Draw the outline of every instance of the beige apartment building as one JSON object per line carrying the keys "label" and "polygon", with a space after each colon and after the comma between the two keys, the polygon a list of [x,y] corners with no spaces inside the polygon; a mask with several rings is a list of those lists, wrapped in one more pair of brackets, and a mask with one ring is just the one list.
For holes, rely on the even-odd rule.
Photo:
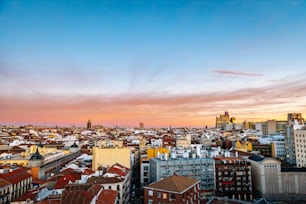
{"label": "beige apartment building", "polygon": [[111,166],[116,163],[119,163],[126,167],[130,169],[131,167],[131,151],[129,148],[125,147],[117,148],[119,147],[93,147],[92,152],[93,157],[92,164],[92,170],[97,170],[100,166],[104,167]]}

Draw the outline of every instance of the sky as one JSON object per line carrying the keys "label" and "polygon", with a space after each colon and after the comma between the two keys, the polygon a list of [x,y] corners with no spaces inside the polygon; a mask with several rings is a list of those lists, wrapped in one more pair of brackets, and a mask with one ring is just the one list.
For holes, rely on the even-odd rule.
{"label": "sky", "polygon": [[135,127],[142,121],[145,127],[192,127],[215,126],[215,117],[227,111],[239,121],[263,121],[269,119],[286,119],[288,113],[299,112],[306,116],[306,0],[247,0],[217,0],[182,1],[178,0],[148,1],[139,0],[123,1],[102,0],[98,1],[68,0],[0,0],[0,124],[60,125],[64,126],[79,125],[84,126],[89,118],[93,125]]}

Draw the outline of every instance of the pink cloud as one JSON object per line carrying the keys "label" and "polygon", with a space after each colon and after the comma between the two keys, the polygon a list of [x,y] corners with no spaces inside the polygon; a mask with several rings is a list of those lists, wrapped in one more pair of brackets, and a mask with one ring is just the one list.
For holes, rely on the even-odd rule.
{"label": "pink cloud", "polygon": [[227,75],[238,76],[236,75],[241,76],[254,76],[258,77],[263,76],[265,75],[255,73],[241,72],[237,71],[221,70],[213,70],[214,73],[217,73],[223,75]]}
{"label": "pink cloud", "polygon": [[25,94],[2,93],[0,103],[0,124],[20,123],[45,124],[79,124],[83,125],[89,119],[103,125],[121,125],[136,126],[141,120],[148,126],[167,126],[170,124],[178,126],[200,126],[204,124],[214,125],[216,116],[227,110],[239,120],[239,118],[270,118],[276,116],[281,115],[285,118],[288,112],[305,112],[306,94],[306,80],[302,77],[288,77],[293,81],[282,81],[282,83],[271,83],[270,85],[262,87],[246,87],[235,90],[226,90],[215,92],[205,92],[177,94],[158,94],[148,93],[136,94],[128,93],[117,95],[73,95]]}

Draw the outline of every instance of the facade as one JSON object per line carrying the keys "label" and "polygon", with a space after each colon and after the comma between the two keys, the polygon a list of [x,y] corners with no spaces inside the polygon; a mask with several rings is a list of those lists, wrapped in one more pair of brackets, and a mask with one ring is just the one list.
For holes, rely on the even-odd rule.
{"label": "facade", "polygon": [[276,132],[279,133],[283,133],[285,131],[288,124],[288,121],[284,120],[286,121],[276,121]]}
{"label": "facade", "polygon": [[251,175],[251,166],[250,162],[244,159],[235,157],[215,157],[216,179],[216,190],[215,192],[217,196],[225,196],[229,198],[241,200],[253,200],[252,182]]}
{"label": "facade", "polygon": [[192,178],[202,181],[200,183],[200,189],[203,191],[207,191],[209,192],[215,190],[215,170],[214,159],[210,158],[179,158],[173,159],[171,158],[167,159],[152,158],[150,161],[150,182],[155,182],[163,178],[165,178],[175,174]]}
{"label": "facade", "polygon": [[150,163],[148,158],[141,158],[140,163],[140,183],[141,187],[145,186],[149,184],[150,167]]}
{"label": "facade", "polygon": [[252,146],[252,151],[256,151],[260,152],[261,155],[268,157],[272,157],[272,149],[270,144],[263,144],[253,143]]}
{"label": "facade", "polygon": [[281,168],[281,162],[273,158],[267,158],[256,156],[252,156],[248,158],[251,163],[253,188],[254,194],[256,193],[256,197],[263,197],[269,200],[288,201],[295,202],[293,201],[298,201],[302,203],[301,201],[305,201],[306,197],[306,172],[305,168]]}
{"label": "facade", "polygon": [[300,117],[302,116],[299,114],[288,114],[288,124],[287,128],[285,132],[285,143],[286,157],[286,161],[290,163],[291,164],[296,164],[296,159],[295,142],[294,131],[300,129],[304,126],[304,119]]}
{"label": "facade", "polygon": [[200,181],[198,180],[177,175],[173,175],[153,183],[145,187],[144,188],[144,203],[150,204],[157,203],[161,203],[166,204],[170,203],[183,204],[193,203],[194,204],[200,204],[199,198],[200,184],[199,186]]}
{"label": "facade", "polygon": [[297,122],[296,121],[300,123],[303,123],[304,120],[301,113],[289,113],[287,118],[288,122],[288,125],[293,125]]}
{"label": "facade", "polygon": [[302,200],[304,203],[306,199],[306,169],[304,168],[282,168],[281,170],[282,184],[282,194],[277,196],[283,200],[295,198],[295,200]]}
{"label": "facade", "polygon": [[284,140],[279,140],[277,141],[271,141],[271,145],[272,153],[272,157],[277,158],[283,160],[285,160],[286,157],[285,144]]}
{"label": "facade", "polygon": [[281,162],[273,158],[266,158],[255,155],[256,156],[251,156],[250,155],[249,160],[251,163],[253,188],[256,193],[257,196],[261,196],[265,198],[270,198],[270,196],[274,194],[278,194],[282,192],[281,185]]}
{"label": "facade", "polygon": [[11,197],[10,193],[12,188],[12,184],[4,179],[1,178],[0,181],[0,203],[6,204],[4,203],[10,203],[11,199]]}
{"label": "facade", "polygon": [[296,163],[297,167],[306,167],[306,127],[302,128],[304,129],[294,130],[294,141],[295,147],[296,159]]}
{"label": "facade", "polygon": [[268,135],[275,134],[276,132],[276,121],[274,120],[269,120],[263,123],[262,124],[262,131],[264,135]]}
{"label": "facade", "polygon": [[219,117],[216,117],[216,128],[224,129],[226,124],[230,122],[230,118],[228,112],[226,111],[224,115],[220,115]]}
{"label": "facade", "polygon": [[175,147],[176,145],[176,141],[171,135],[167,134],[165,135],[163,135],[163,145],[161,146],[165,147],[172,146],[170,147]]}
{"label": "facade", "polygon": [[191,140],[189,140],[186,138],[177,138],[176,141],[176,147],[181,147],[186,148],[190,147],[191,143]]}
{"label": "facade", "polygon": [[33,145],[29,147],[29,151],[7,157],[0,158],[0,164],[18,164],[18,165],[30,168],[31,173],[33,178],[44,179],[50,178],[53,174],[58,173],[61,168],[65,166],[65,164],[79,156],[80,152],[79,152],[78,148],[71,148],[67,151],[61,150],[54,148],[48,148],[44,146],[43,147],[38,145]]}
{"label": "facade", "polygon": [[300,128],[304,126],[304,120],[301,113],[289,113],[288,116],[288,125],[285,132],[285,143],[286,157],[286,161],[290,163],[291,164],[296,164],[296,159],[295,144],[294,131],[297,129],[302,129]]}
{"label": "facade", "polygon": [[105,148],[93,147],[92,153],[93,157],[92,164],[92,170],[98,170],[99,167],[102,166],[104,167],[111,166],[117,162],[127,167],[127,168],[131,168],[131,151],[130,149],[125,147],[119,148],[115,148],[109,147],[111,148]]}
{"label": "facade", "polygon": [[18,197],[32,188],[32,178],[31,174],[27,173],[27,171],[20,167],[10,166],[3,166],[0,170],[0,180],[2,180],[3,189],[2,189],[4,193],[2,198],[0,199],[12,201],[16,198]]}
{"label": "facade", "polygon": [[131,173],[130,169],[125,167],[120,164],[116,163],[108,169],[104,175],[98,177],[94,176],[88,179],[87,182],[89,184],[100,184],[102,187],[102,189],[115,190],[117,191],[117,196],[118,204],[125,204],[129,203],[130,196],[131,182]]}
{"label": "facade", "polygon": [[170,153],[170,149],[165,147],[151,147],[147,149],[147,157],[148,159],[153,158],[155,158],[162,154],[167,154],[169,157]]}

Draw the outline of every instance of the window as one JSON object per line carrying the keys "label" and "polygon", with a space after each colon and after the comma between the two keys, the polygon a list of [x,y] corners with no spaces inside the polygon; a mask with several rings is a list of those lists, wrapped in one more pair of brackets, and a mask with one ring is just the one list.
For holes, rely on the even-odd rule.
{"label": "window", "polygon": [[163,197],[161,198],[166,199],[167,199],[167,193],[163,193]]}
{"label": "window", "polygon": [[153,190],[149,190],[148,193],[149,196],[153,196]]}
{"label": "window", "polygon": [[157,197],[160,198],[161,198],[161,192],[157,192]]}
{"label": "window", "polygon": [[148,202],[148,204],[153,204],[153,200],[149,199]]}
{"label": "window", "polygon": [[171,194],[170,197],[172,199],[176,199],[176,195],[175,194]]}

